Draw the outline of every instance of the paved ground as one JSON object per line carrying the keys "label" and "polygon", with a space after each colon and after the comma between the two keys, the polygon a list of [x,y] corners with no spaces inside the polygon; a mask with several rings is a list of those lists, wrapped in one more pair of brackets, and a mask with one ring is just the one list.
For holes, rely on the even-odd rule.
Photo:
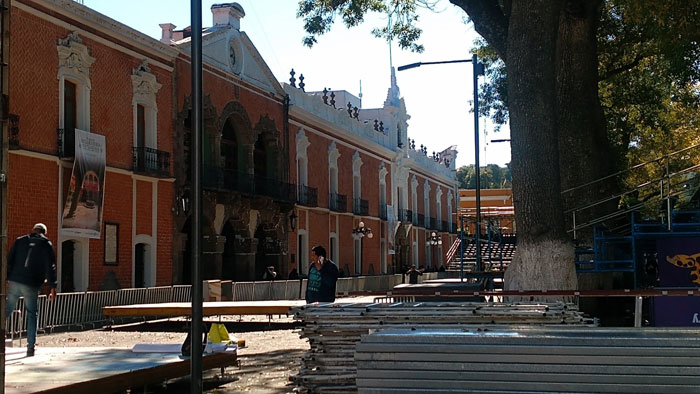
{"label": "paved ground", "polygon": [[[219,371],[210,371],[205,373],[204,383],[205,393],[233,393],[241,392],[264,393],[290,393],[294,388],[289,382],[289,377],[295,375],[299,369],[301,356],[309,348],[308,341],[300,338],[291,318],[275,316],[270,322],[267,317],[249,316],[240,321],[236,318],[223,319],[234,336],[245,339],[247,345],[239,350],[240,368],[229,368],[223,380],[218,377]],[[111,328],[40,335],[37,340],[37,346],[52,347],[130,347],[138,343],[182,343],[186,335],[185,322],[178,320],[169,320],[152,323],[117,326]],[[185,379],[178,381],[170,381],[165,387],[149,387],[149,392],[160,393],[180,393],[189,391],[189,381]]]}

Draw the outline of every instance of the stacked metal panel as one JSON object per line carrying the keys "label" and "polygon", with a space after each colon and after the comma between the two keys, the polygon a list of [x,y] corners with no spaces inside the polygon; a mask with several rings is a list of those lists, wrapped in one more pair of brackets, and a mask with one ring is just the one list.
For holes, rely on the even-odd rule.
{"label": "stacked metal panel", "polygon": [[380,329],[402,328],[419,329],[440,329],[471,328],[475,326],[494,326],[510,324],[523,325],[559,325],[563,324],[594,325],[594,321],[584,317],[575,304],[561,302],[545,303],[481,303],[459,302],[396,302],[398,303],[308,305],[292,310],[298,320],[304,323],[300,336],[309,340],[310,350],[302,359],[302,365],[294,380],[302,391],[321,392],[354,392],[357,388],[355,382],[356,377],[355,348],[362,336]]}
{"label": "stacked metal panel", "polygon": [[700,393],[700,331],[684,329],[644,329],[624,328],[614,329],[566,327],[558,328],[530,327],[490,329],[438,330],[388,330],[364,336],[356,352],[358,392],[375,394],[424,392],[459,393],[659,393],[679,394]]}

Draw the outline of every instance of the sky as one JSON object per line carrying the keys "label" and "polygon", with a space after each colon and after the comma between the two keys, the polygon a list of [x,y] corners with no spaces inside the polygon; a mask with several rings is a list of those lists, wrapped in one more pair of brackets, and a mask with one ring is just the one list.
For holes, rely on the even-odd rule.
{"label": "sky", "polygon": [[[237,0],[247,14],[241,21],[241,30],[246,32],[278,80],[288,82],[290,69],[295,69],[297,80],[300,74],[304,74],[307,91],[321,91],[324,87],[335,90],[346,90],[358,97],[361,88],[363,108],[380,108],[386,98],[390,82],[391,61],[395,68],[408,63],[453,60],[471,58],[470,50],[478,36],[471,24],[465,23],[465,13],[445,0],[438,1],[436,11],[421,10],[418,25],[424,30],[420,42],[426,49],[421,54],[399,49],[394,42],[390,56],[389,43],[372,35],[371,29],[387,25],[386,15],[370,14],[362,25],[349,29],[338,20],[330,32],[318,38],[318,43],[309,49],[301,43],[304,36],[303,20],[296,18],[297,0]],[[397,72],[397,82],[409,114],[408,137],[416,140],[416,147],[425,144],[430,154],[456,144],[458,150],[457,167],[474,163],[474,118],[470,108],[473,95],[472,68],[470,63],[427,65],[418,68]],[[161,37],[160,23],[173,23],[178,30],[190,26],[190,0],[81,0],[83,4],[156,39]],[[508,127],[502,127],[498,133],[489,119],[483,117],[479,119],[480,131],[480,165],[497,164],[502,166],[510,161],[510,143],[491,143],[492,139],[510,139]],[[202,14],[203,26],[212,26],[211,5],[225,1],[202,0]]]}

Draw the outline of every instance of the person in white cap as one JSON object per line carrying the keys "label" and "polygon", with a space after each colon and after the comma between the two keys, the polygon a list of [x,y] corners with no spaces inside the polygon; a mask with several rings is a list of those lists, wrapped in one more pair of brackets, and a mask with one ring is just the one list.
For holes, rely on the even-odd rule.
{"label": "person in white cap", "polygon": [[9,286],[6,307],[6,316],[8,320],[19,298],[23,296],[27,317],[27,357],[34,357],[36,339],[38,311],[37,304],[38,294],[43,283],[47,281],[51,288],[49,300],[53,300],[56,293],[56,273],[55,254],[52,244],[46,236],[47,228],[42,222],[34,225],[32,233],[23,236],[16,239],[8,255],[7,276]]}

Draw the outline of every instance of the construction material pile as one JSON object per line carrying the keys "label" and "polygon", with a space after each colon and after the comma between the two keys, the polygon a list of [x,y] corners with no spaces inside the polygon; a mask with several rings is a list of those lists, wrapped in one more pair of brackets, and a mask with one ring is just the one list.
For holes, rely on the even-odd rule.
{"label": "construction material pile", "polygon": [[594,319],[584,317],[575,304],[562,302],[542,303],[490,303],[468,302],[398,302],[394,303],[306,305],[292,310],[296,319],[304,323],[300,336],[309,339],[310,351],[303,357],[300,370],[294,379],[301,392],[356,392],[356,377],[355,348],[362,336],[380,329],[452,329],[481,327],[485,328],[509,325],[578,325],[596,326]]}

